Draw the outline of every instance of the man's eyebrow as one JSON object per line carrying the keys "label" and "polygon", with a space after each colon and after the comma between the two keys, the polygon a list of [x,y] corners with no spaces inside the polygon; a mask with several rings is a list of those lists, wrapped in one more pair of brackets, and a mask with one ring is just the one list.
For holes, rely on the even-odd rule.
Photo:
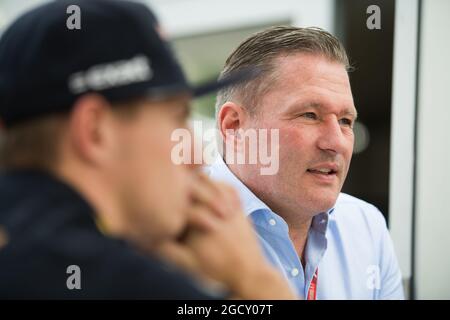
{"label": "man's eyebrow", "polygon": [[[350,116],[354,118],[354,120],[356,120],[358,116],[358,114],[356,108],[353,106],[349,106],[351,107],[347,107],[344,111],[342,111],[340,115],[343,116]],[[300,110],[308,108],[318,109],[322,109],[323,107],[324,106],[320,103],[316,102],[305,102],[307,103],[300,104]]]}
{"label": "man's eyebrow", "polygon": [[356,108],[352,107],[347,108],[344,112],[343,110],[342,115],[349,116],[353,117],[353,120],[356,120],[358,116],[358,114]]}
{"label": "man's eyebrow", "polygon": [[300,105],[301,108],[312,108],[317,109],[322,108],[322,104],[317,102],[306,102]]}
{"label": "man's eyebrow", "polygon": [[319,103],[315,102],[303,102],[305,103],[295,104],[292,111],[293,111],[297,113],[309,108],[316,109],[321,109],[322,107],[323,106]]}

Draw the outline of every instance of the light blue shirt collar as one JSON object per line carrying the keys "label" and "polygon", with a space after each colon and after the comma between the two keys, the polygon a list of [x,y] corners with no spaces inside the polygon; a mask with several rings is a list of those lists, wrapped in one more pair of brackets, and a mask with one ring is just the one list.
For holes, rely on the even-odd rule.
{"label": "light blue shirt collar", "polygon": [[248,215],[258,210],[267,210],[271,211],[269,207],[262,201],[238,178],[234,175],[225,163],[221,156],[218,156],[213,165],[205,169],[209,170],[208,175],[215,180],[225,181],[233,186],[239,193],[241,201],[245,214]]}

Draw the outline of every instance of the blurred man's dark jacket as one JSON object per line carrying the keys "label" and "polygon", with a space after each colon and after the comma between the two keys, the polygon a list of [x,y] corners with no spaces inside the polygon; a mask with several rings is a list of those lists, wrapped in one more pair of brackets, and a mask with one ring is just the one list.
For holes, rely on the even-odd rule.
{"label": "blurred man's dark jacket", "polygon": [[[72,188],[48,174],[36,171],[16,171],[0,174],[0,231],[3,239],[0,243],[0,298],[58,298],[62,299],[79,298],[103,298],[107,299],[124,298],[163,299],[204,299],[210,297],[196,286],[189,278],[155,258],[142,255],[123,241],[111,238],[101,233],[97,227],[93,210],[87,202]],[[67,280],[72,274],[66,271],[71,264],[79,267],[81,289],[68,289]]]}

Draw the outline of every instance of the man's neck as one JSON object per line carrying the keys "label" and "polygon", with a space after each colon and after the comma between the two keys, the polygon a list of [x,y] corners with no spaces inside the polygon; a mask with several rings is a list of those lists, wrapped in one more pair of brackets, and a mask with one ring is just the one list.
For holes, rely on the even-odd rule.
{"label": "man's neck", "polygon": [[307,241],[309,229],[312,221],[312,212],[303,212],[301,208],[296,204],[294,204],[287,206],[285,202],[280,205],[279,201],[270,201],[274,198],[258,188],[258,184],[253,185],[243,177],[240,175],[240,171],[238,167],[233,165],[228,165],[228,167],[233,174],[243,183],[262,201],[274,212],[283,218],[286,222],[289,228],[289,236],[302,263],[304,268],[305,264],[304,253]]}
{"label": "man's neck", "polygon": [[[107,188],[107,184],[102,182],[101,177],[97,176],[95,171],[83,170],[76,166],[66,165],[68,166],[60,166],[54,170],[54,174],[56,175],[70,185],[93,207],[98,226],[100,226],[102,230],[101,231],[115,237],[123,235],[123,223],[121,214],[112,192]],[[91,179],[86,179],[87,175]]]}

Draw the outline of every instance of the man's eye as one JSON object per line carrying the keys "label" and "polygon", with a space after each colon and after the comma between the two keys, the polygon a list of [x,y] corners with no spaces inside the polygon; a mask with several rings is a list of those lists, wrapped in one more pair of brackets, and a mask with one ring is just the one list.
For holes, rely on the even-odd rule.
{"label": "man's eye", "polygon": [[187,123],[187,122],[189,118],[191,109],[188,107],[184,107],[176,112],[175,116],[177,120],[178,121],[182,123]]}
{"label": "man's eye", "polygon": [[313,119],[313,120],[317,119],[317,115],[315,113],[311,112],[308,112],[301,115],[301,116],[308,119]]}
{"label": "man's eye", "polygon": [[353,122],[352,120],[347,118],[344,118],[339,120],[340,124],[351,127],[353,126]]}

